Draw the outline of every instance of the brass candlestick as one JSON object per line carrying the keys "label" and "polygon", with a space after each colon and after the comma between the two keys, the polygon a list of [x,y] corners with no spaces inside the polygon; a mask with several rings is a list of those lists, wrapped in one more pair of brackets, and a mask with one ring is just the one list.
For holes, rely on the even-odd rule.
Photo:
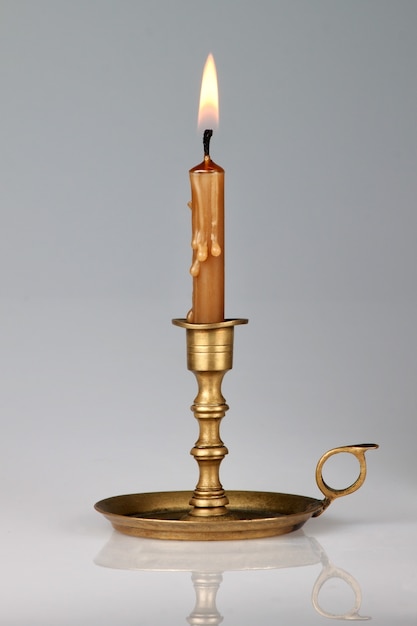
{"label": "brass candlestick", "polygon": [[[220,481],[219,471],[221,463],[228,451],[220,436],[220,424],[228,408],[221,389],[224,376],[233,366],[234,326],[248,323],[246,319],[234,319],[212,324],[195,324],[183,319],[175,319],[172,324],[186,329],[187,345],[187,367],[197,377],[198,393],[191,408],[199,424],[199,437],[191,451],[199,466],[199,479],[193,493],[183,491],[135,494],[112,497],[97,503],[94,508],[107,517],[115,529],[129,535],[176,540],[220,540],[258,538],[283,534],[300,528],[309,518],[319,516],[334,499],[352,493],[361,487],[366,477],[365,451],[377,448],[377,444],[362,444],[335,448],[325,453],[319,460],[316,470],[316,483],[325,497],[321,500],[308,497],[282,493],[250,491],[225,491]],[[334,489],[325,482],[322,475],[323,466],[328,458],[339,453],[351,453],[359,460],[359,475],[353,484],[344,489]]]}
{"label": "brass candlestick", "polygon": [[199,480],[190,502],[192,508],[187,515],[205,518],[220,515],[226,515],[230,513],[226,507],[229,501],[220,482],[219,474],[220,464],[228,451],[220,437],[220,423],[229,408],[222,394],[221,387],[225,373],[232,369],[234,329],[235,325],[246,324],[248,320],[244,319],[229,320],[213,324],[192,324],[176,318],[174,324],[186,329],[187,349],[187,367],[196,377],[198,385],[198,394],[191,408],[199,424],[199,437],[191,451],[199,466]]}

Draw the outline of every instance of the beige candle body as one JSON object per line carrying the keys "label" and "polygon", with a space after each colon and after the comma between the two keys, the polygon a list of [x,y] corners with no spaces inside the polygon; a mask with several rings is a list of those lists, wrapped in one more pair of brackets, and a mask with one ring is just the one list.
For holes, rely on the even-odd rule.
{"label": "beige candle body", "polygon": [[189,205],[192,211],[192,244],[193,256],[190,272],[193,277],[193,289],[192,308],[186,317],[188,321],[194,323],[216,323],[224,320],[224,170],[213,162],[207,155],[202,163],[190,170],[191,198]]}

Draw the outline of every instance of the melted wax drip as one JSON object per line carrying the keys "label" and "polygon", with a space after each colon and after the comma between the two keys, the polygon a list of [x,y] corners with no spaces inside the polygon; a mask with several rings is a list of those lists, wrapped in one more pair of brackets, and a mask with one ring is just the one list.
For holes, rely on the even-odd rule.
{"label": "melted wax drip", "polygon": [[[195,221],[195,228],[193,232],[191,246],[195,252],[193,264],[190,269],[190,273],[194,278],[199,275],[201,263],[207,260],[209,254],[215,257],[220,256],[222,251],[218,239],[218,228],[219,214],[217,197],[213,197],[217,191],[217,186],[213,185],[211,190],[212,194],[211,213],[209,226],[206,222],[203,206],[201,199],[201,190],[199,186],[196,187],[197,201]],[[189,201],[188,206],[192,209],[192,203]]]}

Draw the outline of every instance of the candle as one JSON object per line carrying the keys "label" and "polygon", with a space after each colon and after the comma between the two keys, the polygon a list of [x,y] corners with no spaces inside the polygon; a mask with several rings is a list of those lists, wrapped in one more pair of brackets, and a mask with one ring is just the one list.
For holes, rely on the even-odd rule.
{"label": "candle", "polygon": [[214,132],[206,126],[218,124],[218,94],[216,70],[213,57],[209,54],[204,69],[200,96],[199,119],[199,128],[203,125],[206,129],[203,136],[204,152],[204,161],[190,170],[191,198],[190,206],[192,213],[192,264],[190,270],[193,280],[192,307],[187,316],[187,321],[194,323],[216,323],[224,320],[224,170],[212,161],[209,150],[211,137]]}

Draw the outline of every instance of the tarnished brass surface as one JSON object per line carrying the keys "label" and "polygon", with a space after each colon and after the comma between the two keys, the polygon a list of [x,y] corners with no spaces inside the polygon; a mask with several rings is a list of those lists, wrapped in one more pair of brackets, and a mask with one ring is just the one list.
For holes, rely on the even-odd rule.
{"label": "tarnished brass surface", "polygon": [[[322,455],[317,464],[316,471],[316,482],[320,490],[325,496],[323,511],[334,499],[348,495],[359,489],[363,484],[365,480],[367,471],[365,454],[368,450],[377,449],[379,446],[373,443],[364,443],[334,448]],[[341,453],[349,453],[355,456],[359,462],[359,474],[356,480],[349,486],[343,489],[335,489],[329,486],[324,480],[322,473],[324,464],[330,457]]]}
{"label": "tarnished brass surface", "polygon": [[222,394],[221,387],[225,373],[231,369],[233,364],[233,343],[235,326],[247,323],[247,319],[237,319],[211,324],[193,324],[186,321],[175,319],[172,323],[186,329],[187,345],[187,367],[197,377],[198,393],[191,408],[199,424],[199,437],[191,451],[198,464],[199,470],[199,481],[190,500],[192,507],[189,512],[189,516],[204,517],[221,516],[228,514],[228,499],[222,486],[219,475],[220,464],[228,451],[220,436],[220,422],[229,408]]}
{"label": "tarnished brass surface", "polygon": [[97,503],[95,508],[109,520],[115,529],[128,535],[162,539],[185,540],[231,540],[268,537],[287,533],[299,528],[313,515],[321,510],[323,502],[315,499],[296,495],[265,492],[237,491],[228,491],[229,505],[227,514],[221,516],[201,517],[189,515],[191,508],[189,504],[191,493],[186,491],[133,494],[113,497]]}
{"label": "tarnished brass surface", "polygon": [[[335,448],[325,453],[318,462],[316,472],[317,484],[326,497],[322,500],[298,495],[269,492],[247,491],[227,491],[228,501],[225,515],[192,516],[193,499],[188,491],[144,493],[117,496],[100,501],[95,506],[96,510],[103,514],[112,524],[115,529],[128,535],[162,539],[183,540],[230,540],[269,537],[289,533],[299,528],[311,517],[317,517],[326,509],[334,498],[353,493],[364,483],[366,472],[365,451],[379,447],[375,444],[360,444]],[[352,485],[342,490],[335,490],[325,484],[321,473],[325,462],[333,455],[347,452],[355,455],[360,462],[360,475]]]}

